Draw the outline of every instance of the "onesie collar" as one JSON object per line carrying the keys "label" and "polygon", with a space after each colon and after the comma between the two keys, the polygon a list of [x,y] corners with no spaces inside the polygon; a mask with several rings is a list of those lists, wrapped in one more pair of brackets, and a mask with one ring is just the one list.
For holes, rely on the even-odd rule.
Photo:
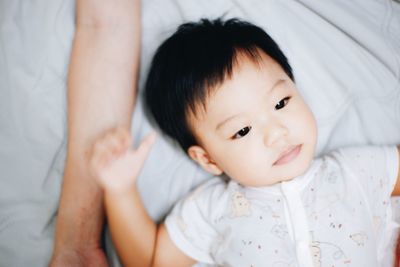
{"label": "onesie collar", "polygon": [[321,163],[321,159],[314,159],[311,163],[309,169],[302,175],[296,177],[291,180],[287,181],[280,182],[276,184],[268,186],[256,187],[246,187],[246,194],[254,194],[258,195],[259,193],[264,194],[269,194],[281,196],[283,195],[282,191],[282,187],[285,187],[286,189],[293,190],[300,192],[311,182],[317,173],[317,169],[318,170]]}

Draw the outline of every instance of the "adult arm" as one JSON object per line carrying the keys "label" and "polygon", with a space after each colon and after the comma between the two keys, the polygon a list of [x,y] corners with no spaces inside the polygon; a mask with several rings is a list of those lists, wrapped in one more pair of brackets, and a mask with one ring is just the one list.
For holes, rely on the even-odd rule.
{"label": "adult arm", "polygon": [[68,140],[67,155],[61,197],[57,221],[55,242],[51,266],[107,266],[106,260],[100,244],[100,239],[104,218],[102,192],[89,173],[88,162],[88,154],[95,138],[107,129],[118,125],[128,129],[130,125],[135,98],[135,91],[137,86],[139,59],[140,35],[140,0],[78,0],[76,7],[76,30],[74,38],[68,77]]}

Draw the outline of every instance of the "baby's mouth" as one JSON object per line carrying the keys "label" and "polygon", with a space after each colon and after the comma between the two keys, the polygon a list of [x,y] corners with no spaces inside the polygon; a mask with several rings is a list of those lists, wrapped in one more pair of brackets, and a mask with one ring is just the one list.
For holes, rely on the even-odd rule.
{"label": "baby's mouth", "polygon": [[284,151],[280,154],[278,158],[274,163],[273,165],[282,165],[290,162],[294,160],[299,154],[301,150],[302,146],[303,145],[298,145],[296,146],[290,147],[290,148]]}

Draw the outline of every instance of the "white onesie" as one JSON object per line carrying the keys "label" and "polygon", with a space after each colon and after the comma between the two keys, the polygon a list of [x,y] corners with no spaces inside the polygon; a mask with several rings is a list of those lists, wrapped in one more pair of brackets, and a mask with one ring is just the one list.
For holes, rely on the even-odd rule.
{"label": "white onesie", "polygon": [[[337,150],[323,157],[314,160],[306,173],[290,181],[266,187],[244,187],[233,181],[226,182],[220,177],[213,178],[195,190],[187,197],[176,205],[165,222],[169,235],[178,248],[197,261],[220,266],[258,267],[263,266],[277,267],[292,266],[306,267],[311,266],[352,266],[363,267],[382,266],[383,258],[387,256],[387,251],[394,252],[391,243],[397,225],[392,219],[390,197],[396,181],[399,164],[397,149],[393,147],[360,147]],[[394,253],[388,253],[392,258]]]}

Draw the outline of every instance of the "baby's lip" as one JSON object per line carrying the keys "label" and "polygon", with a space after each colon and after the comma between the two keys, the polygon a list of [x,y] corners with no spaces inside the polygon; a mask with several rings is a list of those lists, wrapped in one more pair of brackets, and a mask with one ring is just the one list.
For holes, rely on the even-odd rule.
{"label": "baby's lip", "polygon": [[291,146],[287,149],[280,153],[277,160],[275,161],[273,165],[281,165],[287,163],[291,161],[298,156],[299,153],[301,149],[301,145],[294,145],[296,146]]}

